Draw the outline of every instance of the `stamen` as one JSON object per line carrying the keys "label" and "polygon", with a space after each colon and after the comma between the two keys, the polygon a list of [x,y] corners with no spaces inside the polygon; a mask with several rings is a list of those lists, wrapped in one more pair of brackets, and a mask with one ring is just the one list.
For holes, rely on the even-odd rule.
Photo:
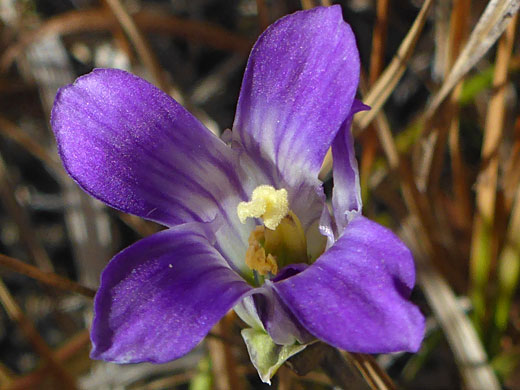
{"label": "stamen", "polygon": [[239,219],[244,224],[247,218],[262,218],[265,226],[269,229],[275,230],[282,220],[287,214],[289,210],[288,195],[285,189],[276,190],[274,187],[267,185],[261,185],[254,190],[251,197],[251,201],[247,202],[240,202],[237,208],[237,212]]}
{"label": "stamen", "polygon": [[249,240],[249,246],[246,252],[246,257],[245,261],[247,266],[251,269],[257,271],[259,274],[264,276],[270,273],[275,275],[278,271],[278,265],[274,256],[270,254],[266,254],[265,250],[262,244],[264,241],[264,237],[265,226],[257,226],[250,235]]}

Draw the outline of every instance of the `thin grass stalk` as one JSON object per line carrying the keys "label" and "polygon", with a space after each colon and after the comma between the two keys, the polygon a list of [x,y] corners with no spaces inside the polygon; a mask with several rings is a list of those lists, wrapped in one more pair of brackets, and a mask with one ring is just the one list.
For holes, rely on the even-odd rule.
{"label": "thin grass stalk", "polygon": [[33,227],[29,216],[26,211],[19,203],[15,196],[14,187],[10,178],[4,160],[0,154],[0,197],[5,207],[6,211],[17,225],[20,236],[24,246],[31,259],[43,270],[48,272],[52,272],[54,268],[52,263],[45,250],[37,238],[37,235]]}
{"label": "thin grass stalk", "polygon": [[[452,92],[448,106],[448,119],[449,123],[448,138],[448,142],[451,158],[451,163],[453,179],[452,179],[455,201],[459,215],[459,221],[469,221],[471,218],[470,196],[466,178],[467,172],[461,152],[459,138],[459,106],[458,102],[462,86],[462,82],[459,83]],[[468,27],[468,16],[470,12],[471,0],[458,0],[453,3],[450,25],[450,33],[447,57],[447,63],[445,67],[445,78],[448,74],[448,71],[454,63],[461,50],[462,43],[464,42]]]}
{"label": "thin grass stalk", "polygon": [[38,281],[46,285],[57,288],[64,291],[77,293],[88,298],[94,298],[96,291],[87,287],[51,272],[45,272],[31,265],[27,264],[20,260],[1,254],[0,255],[0,266],[7,268],[12,271],[22,274]]}
{"label": "thin grass stalk", "polygon": [[427,19],[428,12],[433,4],[433,0],[426,0],[423,4],[414,22],[400,46],[395,56],[369,92],[365,97],[364,102],[371,107],[370,111],[358,113],[354,118],[357,128],[355,133],[356,135],[363,131],[370,124],[382,107],[396,86],[404,72],[408,62],[412,55],[421,32]]}
{"label": "thin grass stalk", "polygon": [[269,25],[270,24],[269,15],[268,9],[265,3],[265,0],[256,0],[257,13],[259,26],[260,27],[260,31],[264,31]]}
{"label": "thin grass stalk", "polygon": [[[36,142],[30,137],[18,126],[0,114],[0,133],[16,143],[34,157],[41,161],[48,170],[57,178],[65,175],[65,171],[59,162],[51,155],[49,151]],[[116,213],[122,221],[141,236],[145,237],[158,231],[153,224],[132,215],[121,213]]]}
{"label": "thin grass stalk", "polygon": [[[215,390],[244,390],[244,385],[242,379],[238,374],[237,367],[237,363],[231,351],[231,345],[221,339],[213,338],[208,338],[207,343],[210,357],[212,365],[211,366],[213,373],[213,382]],[[218,334],[222,334],[224,339],[228,338],[231,329],[232,317],[233,313],[228,313],[212,330]]]}
{"label": "thin grass stalk", "polygon": [[516,197],[517,190],[520,184],[520,166],[520,114],[516,117],[513,141],[510,157],[507,161],[504,168],[503,178],[504,204],[505,212],[510,214]]}
{"label": "thin grass stalk", "polygon": [[370,60],[369,80],[369,84],[372,85],[377,81],[384,67],[384,56],[386,45],[386,40],[388,24],[388,18],[389,0],[377,0],[376,11],[376,21],[373,29],[372,46]]}
{"label": "thin grass stalk", "polygon": [[[449,130],[453,125],[453,121],[458,122],[458,112],[455,107],[458,101],[455,98],[453,105],[447,104],[445,110],[435,118],[434,125],[437,134],[437,138],[432,156],[432,166],[429,174],[425,177],[427,181],[423,186],[433,192],[433,199],[439,190],[438,186],[444,160],[445,148],[448,137]],[[446,58],[446,63],[444,66],[445,73],[444,78],[448,76],[450,70],[460,50],[465,29],[469,4],[468,0],[457,0],[453,2],[451,15]]]}
{"label": "thin grass stalk", "polygon": [[451,121],[448,138],[448,142],[451,160],[452,184],[454,196],[454,202],[457,206],[458,218],[459,223],[462,223],[464,229],[469,235],[470,223],[472,216],[470,191],[467,178],[468,176],[468,170],[464,161],[464,157],[462,154],[460,142],[460,108],[458,102],[462,88],[462,84],[459,84],[454,90],[450,101],[453,112],[453,116]]}
{"label": "thin grass stalk", "polygon": [[[430,118],[433,117],[437,110],[451,91],[467,72],[481,59],[500,36],[506,27],[510,22],[510,18],[517,12],[520,6],[520,0],[490,0],[487,5],[477,24],[471,34],[468,41],[450,71],[440,90],[436,93],[428,107],[424,117]],[[432,128],[426,128],[426,135]]]}
{"label": "thin grass stalk", "polygon": [[18,144],[35,157],[43,162],[46,167],[56,176],[64,172],[57,160],[41,145],[35,141],[22,130],[22,129],[2,115],[0,113],[0,133]]}
{"label": "thin grass stalk", "polygon": [[[26,31],[21,34],[18,40],[6,48],[0,56],[0,73],[6,73],[13,63],[29,46],[50,35],[68,35],[83,32],[87,33],[104,32],[115,28],[118,24],[117,20],[113,14],[102,9],[70,11],[50,18],[34,30]],[[247,56],[252,46],[252,42],[218,26],[208,23],[191,20],[187,20],[173,16],[149,11],[142,11],[133,15],[136,24],[144,31],[176,36],[222,50],[234,51]]]}
{"label": "thin grass stalk", "polygon": [[277,373],[278,379],[278,390],[292,390],[293,388],[293,375],[288,367],[284,366],[281,366]]}
{"label": "thin grass stalk", "polygon": [[61,381],[64,389],[71,390],[77,389],[75,381],[53,355],[53,353],[51,349],[37,331],[35,327],[22,311],[6,287],[1,278],[0,279],[0,301],[5,310],[10,318],[18,324],[30,343],[38,354],[45,360],[49,367],[53,372],[57,379]]}
{"label": "thin grass stalk", "polygon": [[[428,12],[433,4],[433,0],[426,0],[423,4],[415,20],[399,48],[396,54],[381,76],[363,99],[365,104],[370,105],[372,110],[358,113],[354,117],[353,135],[357,137],[363,132],[377,115],[403,75],[408,62],[412,55],[416,44],[427,19]],[[332,156],[330,148],[323,161],[319,176],[322,180],[328,176],[332,168]],[[302,3],[308,1],[302,0]]]}
{"label": "thin grass stalk", "polygon": [[487,356],[480,340],[474,328],[462,309],[458,305],[456,296],[444,278],[431,266],[427,250],[423,245],[422,237],[416,233],[421,231],[419,221],[410,217],[402,226],[402,235],[404,240],[413,251],[417,266],[417,275],[418,281],[444,333],[452,351],[464,384],[464,388],[468,390],[500,390],[501,386],[493,370],[488,362]]}
{"label": "thin grass stalk", "polygon": [[372,355],[355,353],[345,353],[347,359],[351,359],[373,390],[397,390],[397,387],[385,371],[381,369],[374,357]]}
{"label": "thin grass stalk", "polygon": [[343,389],[356,390],[379,390],[372,386],[371,382],[369,382],[364,378],[362,373],[350,358],[346,358],[339,350],[331,346],[323,344],[324,346],[324,354],[320,364],[321,368],[327,375],[335,385]]}
{"label": "thin grass stalk", "polygon": [[[456,304],[456,299],[448,284],[430,265],[429,258],[434,254],[434,246],[428,233],[428,224],[426,216],[420,211],[426,207],[413,181],[413,176],[407,160],[401,159],[398,166],[401,177],[401,187],[406,204],[412,216],[410,220],[416,221],[411,228],[404,224],[405,239],[413,249],[416,260],[420,262],[421,266],[418,271],[419,282],[427,297],[454,351],[458,366],[467,388],[473,390],[500,390],[500,385],[487,361],[487,357],[481,344],[474,330],[471,326],[465,315]],[[386,138],[391,146],[388,150],[394,150],[398,154],[392,136],[387,134]],[[394,161],[393,157],[386,156],[390,161]]]}
{"label": "thin grass stalk", "polygon": [[[132,64],[136,59],[135,55],[132,49],[132,46],[123,29],[120,23],[116,24],[111,30],[112,35],[116,44],[120,49],[127,57]],[[101,2],[100,6],[104,9],[109,13],[113,14],[107,2]]]}
{"label": "thin grass stalk", "polygon": [[6,388],[8,383],[11,383],[15,377],[15,375],[13,371],[6,366],[1,361],[0,363],[0,388],[4,389],[5,388]]}
{"label": "thin grass stalk", "polygon": [[[40,160],[51,173],[56,177],[66,174],[61,166],[50,154],[45,148],[43,148],[28,136],[17,126],[0,115],[0,133],[16,143],[34,157]],[[117,213],[118,217],[127,225],[137,233],[142,236],[145,237],[152,234],[157,231],[153,224],[132,215],[121,213]]]}
{"label": "thin grass stalk", "polygon": [[[384,63],[384,56],[386,44],[386,38],[388,23],[388,14],[389,0],[378,0],[376,7],[376,21],[373,29],[371,54],[370,58],[369,85],[372,86],[378,79],[383,69]],[[378,143],[375,133],[374,127],[370,126],[365,135],[361,138],[362,144],[362,153],[360,161],[360,182],[362,195],[364,204],[368,204],[370,192],[368,183],[376,156]]]}
{"label": "thin grass stalk", "polygon": [[[353,135],[356,137],[363,132],[377,115],[386,101],[393,91],[404,72],[408,62],[412,55],[417,41],[427,19],[428,12],[433,4],[433,0],[426,0],[423,4],[415,20],[391,62],[368,93],[364,97],[364,103],[370,106],[372,110],[358,113],[354,117]],[[330,147],[321,166],[319,177],[322,180],[329,176],[332,166],[332,155]]]}
{"label": "thin grass stalk", "polygon": [[[459,247],[453,237],[455,236],[452,223],[444,205],[446,201],[441,192],[440,183],[446,156],[446,147],[449,146],[451,158],[453,181],[453,190],[455,195],[456,211],[460,213],[456,221],[471,221],[471,212],[469,190],[467,183],[465,165],[460,150],[459,139],[459,97],[462,86],[462,80],[453,91],[449,99],[435,118],[432,118],[435,125],[436,140],[434,147],[430,172],[425,178],[428,182],[418,185],[427,191],[435,212],[438,227],[435,232],[439,236],[438,240],[445,243],[446,247],[450,248],[450,252],[457,260],[465,255],[459,251]],[[470,0],[456,0],[453,4],[450,20],[449,36],[444,78],[448,76],[449,72],[459,53],[468,29],[468,16],[470,8]],[[465,269],[461,268],[462,264],[458,261],[450,272],[452,280],[454,274],[465,274]]]}
{"label": "thin grass stalk", "polygon": [[[62,363],[73,358],[81,351],[86,349],[90,344],[90,335],[88,330],[84,330],[77,334],[67,341],[64,345],[60,347],[54,352],[54,356],[58,362]],[[47,365],[43,365],[38,368],[29,374],[11,381],[9,384],[1,388],[4,390],[19,390],[36,389],[41,388],[41,382],[46,378],[49,373]]]}
{"label": "thin grass stalk", "polygon": [[161,229],[161,227],[153,222],[145,220],[141,218],[131,214],[127,214],[123,212],[117,212],[117,215],[120,219],[124,223],[142,237],[146,237],[151,235],[155,233]]}
{"label": "thin grass stalk", "polygon": [[502,140],[505,112],[505,97],[508,74],[508,68],[511,57],[517,21],[516,14],[499,41],[493,82],[494,92],[490,101],[486,120],[482,150],[482,166],[476,186],[476,212],[473,223],[473,230],[471,246],[470,262],[471,294],[474,307],[474,323],[482,332],[486,315],[486,289],[495,255],[492,247],[494,218],[498,175],[498,148]]}
{"label": "thin grass stalk", "polygon": [[426,183],[430,175],[433,151],[437,141],[437,136],[431,121],[452,90],[471,68],[481,59],[500,36],[520,6],[520,0],[490,0],[468,40],[443,83],[440,89],[432,98],[423,116],[424,125],[414,151],[417,160],[418,184]]}
{"label": "thin grass stalk", "polygon": [[498,262],[498,295],[494,306],[495,310],[494,315],[494,327],[492,348],[496,353],[501,337],[506,329],[510,319],[509,315],[513,297],[520,280],[520,197],[518,193],[520,193],[520,186],[516,198],[512,212],[506,236],[506,241]]}
{"label": "thin grass stalk", "polygon": [[[430,191],[432,199],[437,209],[441,205],[438,203],[439,191],[439,182],[445,158],[446,142],[447,141],[451,130],[458,132],[458,102],[457,95],[452,94],[449,102],[443,106],[445,108],[435,116],[427,120],[434,131],[429,140],[431,144],[425,159],[427,163],[419,165],[424,169],[429,169],[425,172],[419,169],[417,177],[418,186],[425,191]],[[447,44],[446,54],[444,58],[445,64],[441,66],[444,70],[443,79],[447,77],[460,51],[464,36],[466,32],[469,7],[469,0],[457,0],[453,2],[449,25],[448,37],[447,42],[437,42],[437,44]],[[443,51],[440,47],[437,52]],[[439,15],[440,18],[445,15]]]}
{"label": "thin grass stalk", "polygon": [[449,28],[450,20],[450,11],[452,7],[452,1],[441,1],[436,3],[434,14],[434,37],[435,49],[432,66],[432,77],[433,81],[438,81],[444,78],[448,64],[447,58],[448,56],[448,47],[450,27]]}
{"label": "thin grass stalk", "polygon": [[301,0],[301,5],[302,9],[307,10],[305,9],[310,9],[314,7],[313,0]]}
{"label": "thin grass stalk", "polygon": [[128,36],[134,46],[137,53],[143,64],[148,70],[154,79],[157,86],[167,93],[169,89],[169,85],[167,82],[160,64],[158,60],[147,41],[132,17],[128,12],[120,0],[104,0],[114,14],[121,26]]}

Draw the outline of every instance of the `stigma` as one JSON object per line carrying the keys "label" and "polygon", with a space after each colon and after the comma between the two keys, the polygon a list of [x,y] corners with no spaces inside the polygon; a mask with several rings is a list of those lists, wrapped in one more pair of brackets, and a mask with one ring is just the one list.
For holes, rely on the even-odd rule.
{"label": "stigma", "polygon": [[277,190],[273,187],[269,185],[260,185],[253,191],[250,202],[240,202],[237,207],[237,212],[240,222],[244,224],[247,218],[262,218],[264,224],[268,229],[275,230],[289,211],[288,195],[286,189],[281,189]]}

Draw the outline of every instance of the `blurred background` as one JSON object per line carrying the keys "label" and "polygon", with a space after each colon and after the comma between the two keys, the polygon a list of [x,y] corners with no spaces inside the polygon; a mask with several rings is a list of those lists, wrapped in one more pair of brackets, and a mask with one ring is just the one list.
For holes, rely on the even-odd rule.
{"label": "blurred background", "polygon": [[[353,127],[360,170],[365,215],[395,230],[414,251],[418,282],[413,298],[428,319],[427,336],[419,353],[376,356],[341,353],[342,365],[317,350],[283,366],[273,380],[272,388],[283,389],[520,389],[520,301],[517,287],[520,273],[520,114],[518,102],[520,57],[517,23],[518,0],[347,0],[343,1],[291,0],[0,0],[0,389],[165,389],[216,390],[267,389],[250,363],[239,333],[241,323],[229,314],[200,346],[184,358],[164,365],[145,364],[122,366],[89,360],[89,328],[92,312],[92,296],[98,284],[100,272],[116,252],[162,227],[113,210],[86,196],[63,171],[49,125],[49,115],[57,89],[96,67],[123,68],[145,78],[175,97],[217,135],[231,126],[245,63],[253,42],[268,25],[285,14],[319,5],[341,4],[345,18],[355,32],[363,64],[359,97],[373,109],[357,116]],[[331,192],[330,158],[325,159],[321,175],[327,192]],[[359,380],[344,381],[340,375],[346,369]]]}

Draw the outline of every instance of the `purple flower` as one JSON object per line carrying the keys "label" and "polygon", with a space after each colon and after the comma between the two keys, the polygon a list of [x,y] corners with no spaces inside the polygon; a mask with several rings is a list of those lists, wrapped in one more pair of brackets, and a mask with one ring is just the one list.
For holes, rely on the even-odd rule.
{"label": "purple flower", "polygon": [[[354,99],[359,79],[359,58],[353,33],[342,17],[340,6],[298,12],[280,19],[264,32],[254,46],[245,72],[232,133],[225,134],[226,143],[214,136],[204,126],[173,99],[144,80],[120,70],[98,69],[58,91],[51,119],[63,163],[71,176],[86,192],[117,209],[160,223],[169,228],[139,241],[115,256],[104,270],[95,302],[95,314],[92,328],[93,358],[121,363],[140,362],[165,362],[182,356],[195,347],[231,307],[254,329],[267,333],[276,345],[302,345],[316,338],[351,352],[374,353],[417,350],[423,337],[424,320],[418,309],[408,301],[416,277],[411,253],[392,232],[362,216],[357,167],[350,128],[353,113],[366,108]],[[316,178],[326,152],[332,145],[333,177],[332,216],[327,207],[321,181]]]}

